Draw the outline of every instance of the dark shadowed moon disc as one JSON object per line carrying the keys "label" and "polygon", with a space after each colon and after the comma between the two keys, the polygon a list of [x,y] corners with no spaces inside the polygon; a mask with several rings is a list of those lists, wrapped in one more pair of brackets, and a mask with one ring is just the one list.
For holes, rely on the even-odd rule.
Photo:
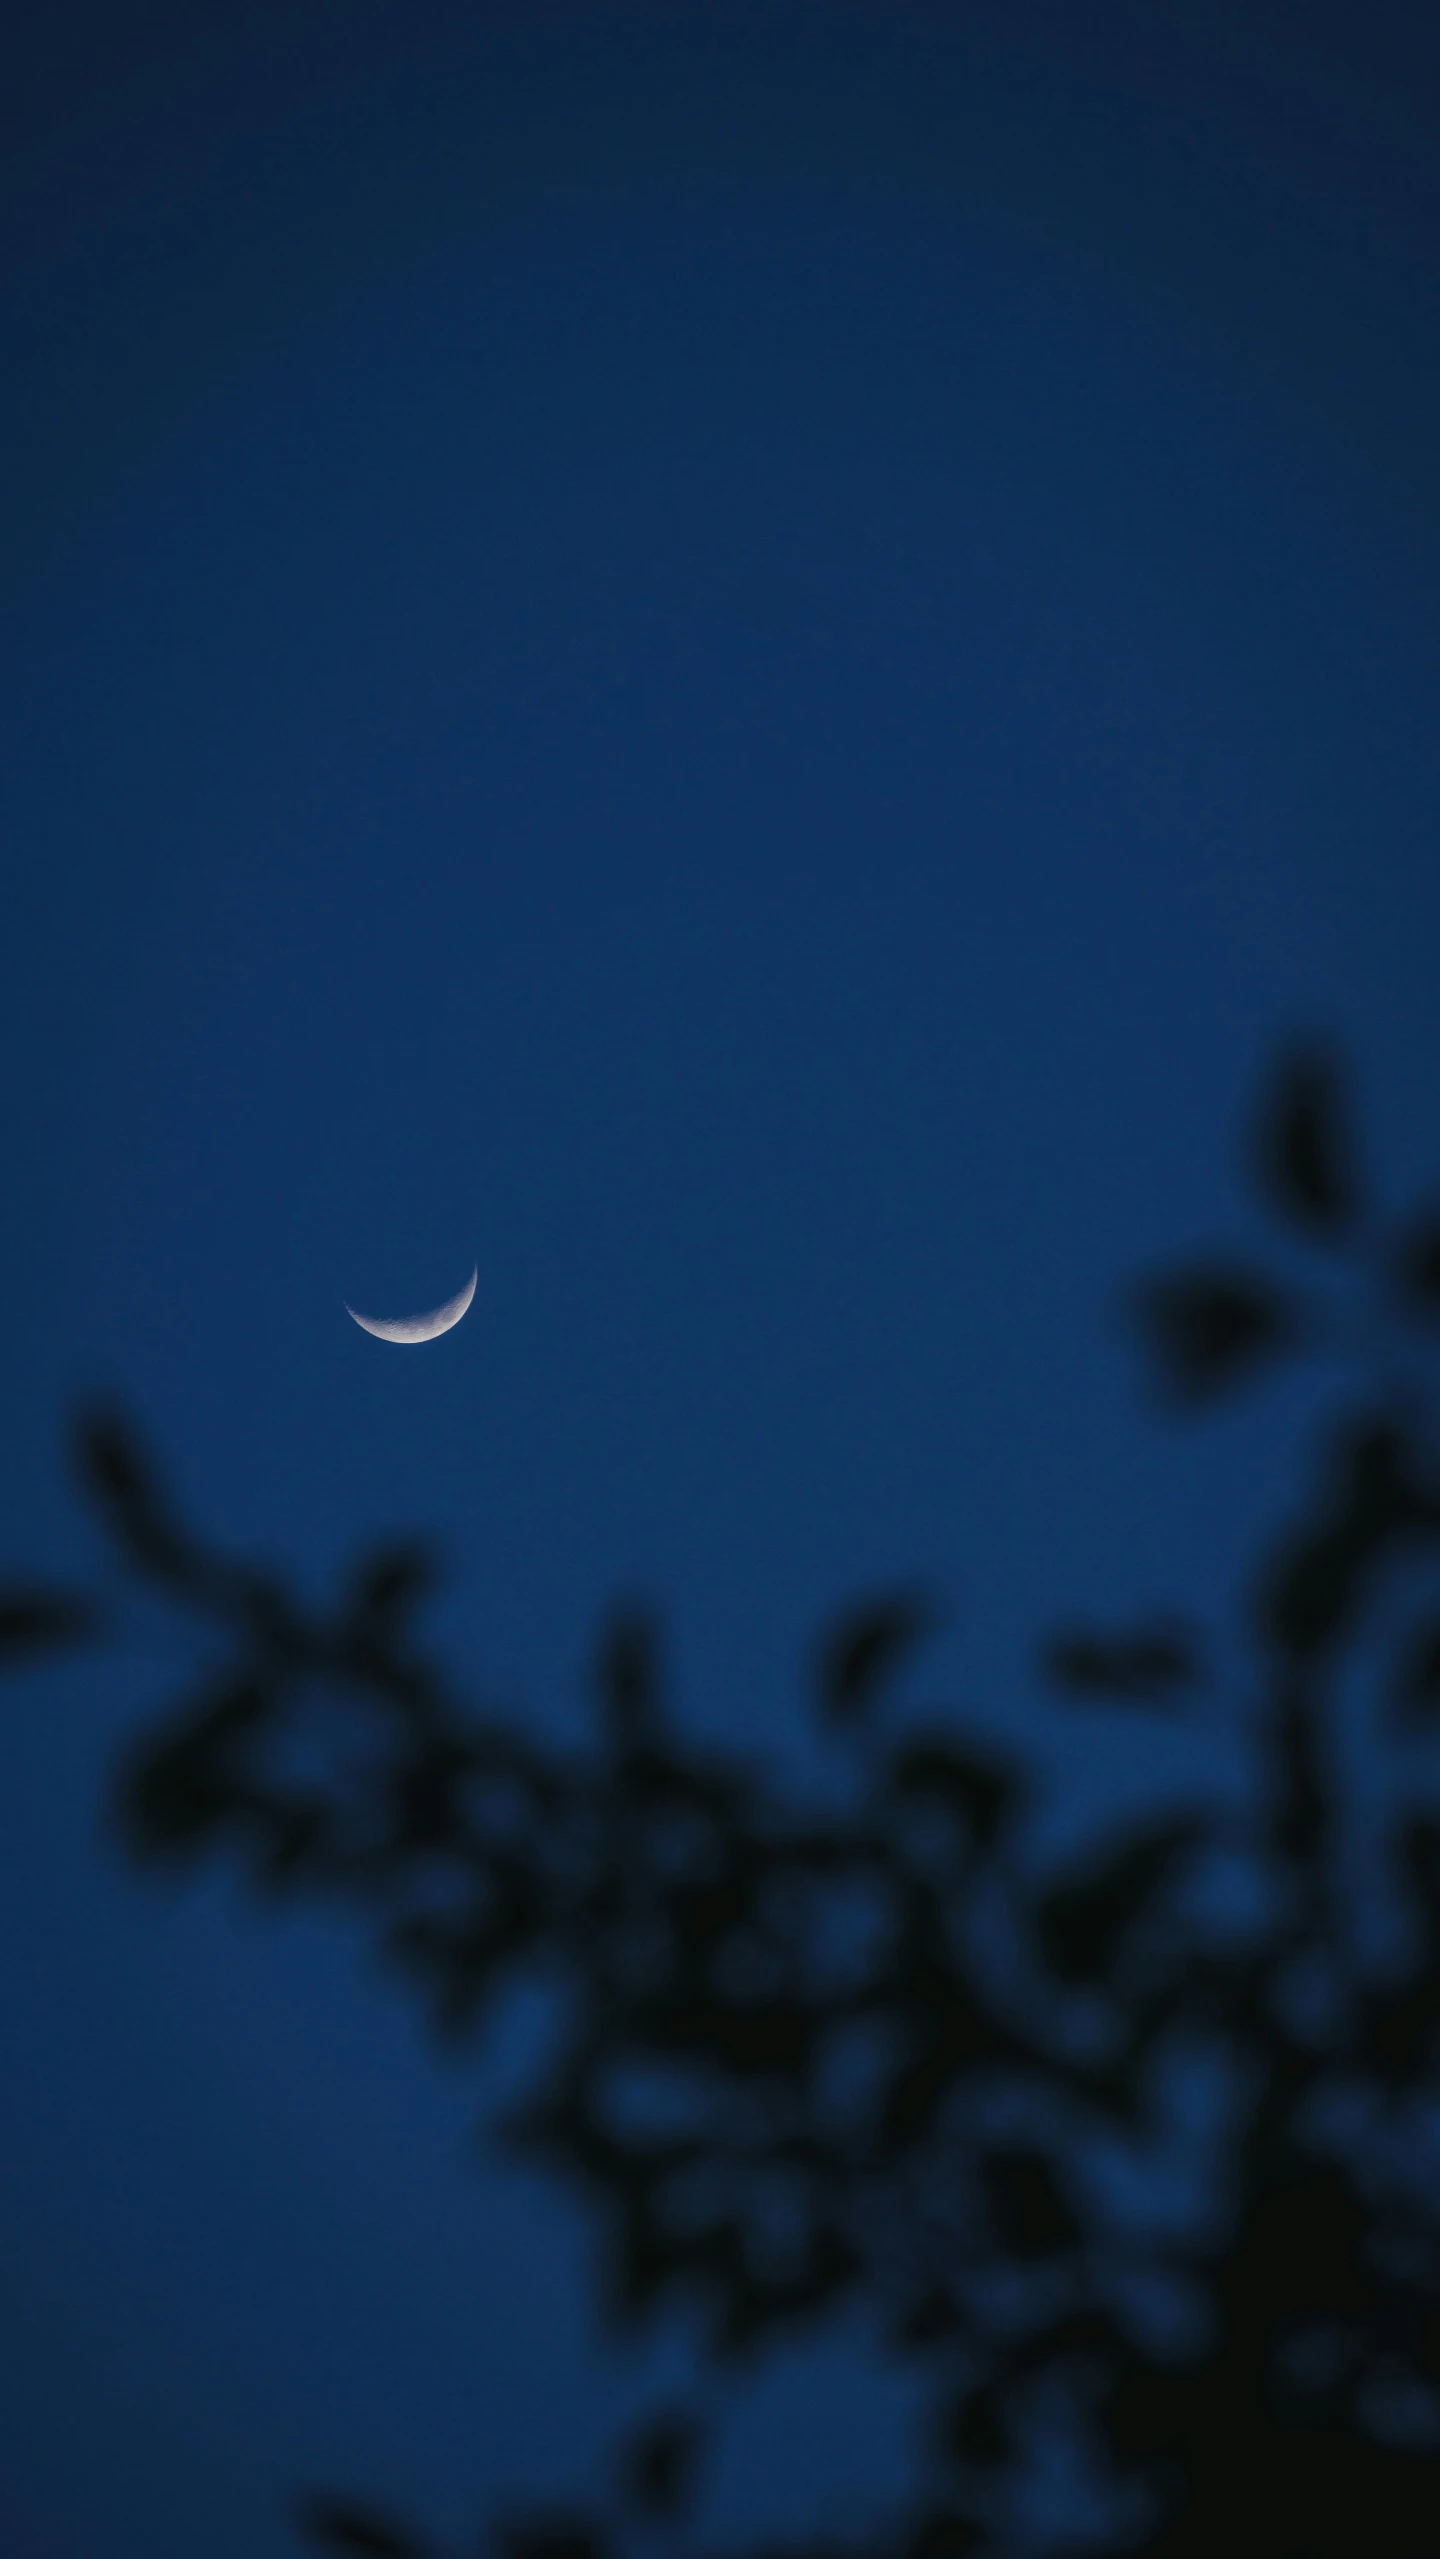
{"label": "dark shadowed moon disc", "polygon": [[404,1318],[388,1319],[370,1318],[346,1304],[346,1311],[360,1327],[378,1338],[401,1344],[414,1344],[432,1340],[457,1325],[471,1304],[478,1278],[478,1264],[467,1281],[453,1297],[428,1312]]}

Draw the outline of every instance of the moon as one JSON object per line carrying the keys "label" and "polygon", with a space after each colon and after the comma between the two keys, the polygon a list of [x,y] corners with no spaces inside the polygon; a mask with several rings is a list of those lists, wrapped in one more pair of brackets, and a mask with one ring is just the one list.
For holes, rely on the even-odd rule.
{"label": "moon", "polygon": [[357,1325],[378,1338],[400,1344],[417,1344],[435,1339],[458,1324],[470,1306],[478,1280],[478,1264],[466,1282],[454,1296],[428,1312],[405,1318],[387,1319],[373,1318],[363,1314],[347,1304],[345,1310]]}

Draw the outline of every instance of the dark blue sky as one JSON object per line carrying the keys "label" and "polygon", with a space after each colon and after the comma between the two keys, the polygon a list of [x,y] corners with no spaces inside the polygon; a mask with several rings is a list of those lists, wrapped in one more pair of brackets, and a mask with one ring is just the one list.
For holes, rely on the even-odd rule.
{"label": "dark blue sky", "polygon": [[[44,14],[16,54],[3,200],[3,1057],[8,1569],[93,1567],[64,1470],[62,1418],[79,1393],[122,1396],[214,1532],[325,1580],[366,1536],[433,1524],[455,1564],[441,1623],[482,1686],[540,1720],[572,1719],[596,1615],[617,1586],[657,1595],[695,1722],[778,1746],[795,1730],[794,1669],[821,1613],[868,1583],[928,1573],[956,1612],[929,1686],[1023,1728],[1037,1621],[1220,1591],[1286,1475],[1274,1429],[1241,1418],[1184,1443],[1145,1424],[1111,1314],[1115,1283],[1197,1239],[1249,1231],[1227,1160],[1237,1108],[1279,1033],[1321,1023],[1350,1039],[1396,1194],[1440,1155],[1440,621],[1440,50],[1399,11],[1374,10],[527,6]],[[474,2084],[443,2075],[337,1933],[257,1921],[225,1892],[143,1893],[97,1840],[106,1763],[164,1665],[35,1674],[11,1691],[3,1820],[0,2543],[18,2559],[280,2559],[291,2483],[329,2474],[460,2525],[498,2494],[587,2477],[612,2412],[563,2216],[471,2165]],[[844,2514],[897,2460],[893,2403],[849,2362],[741,2423],[717,2485],[728,2516]],[[476,1261],[476,1304],[453,1337],[411,1353],[358,1333],[341,1301],[395,1313],[449,1294]],[[1089,1729],[1064,1758],[1063,1806],[1129,1775]],[[1151,1756],[1146,1782],[1224,1757],[1203,1733]]]}

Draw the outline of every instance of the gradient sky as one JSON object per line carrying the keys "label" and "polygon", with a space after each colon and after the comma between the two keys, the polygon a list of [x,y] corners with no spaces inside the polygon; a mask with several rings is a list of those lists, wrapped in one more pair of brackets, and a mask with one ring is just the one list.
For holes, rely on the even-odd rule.
{"label": "gradient sky", "polygon": [[[1440,42],[1400,8],[896,6],[70,8],[15,39],[0,204],[4,1194],[5,1571],[98,1570],[64,1467],[63,1418],[80,1394],[122,1397],[211,1531],[324,1584],[365,1537],[431,1525],[454,1564],[439,1624],[482,1688],[549,1726],[572,1721],[598,1611],[618,1587],[658,1598],[694,1723],[781,1751],[797,1740],[794,1669],[826,1609],[874,1582],[930,1575],[955,1612],[921,1687],[1026,1730],[1029,1638],[1046,1614],[1219,1594],[1288,1475],[1271,1413],[1177,1437],[1145,1420],[1112,1311],[1116,1283],[1194,1242],[1253,1231],[1230,1174],[1235,1115],[1277,1036],[1317,1024],[1351,1043],[1392,1194],[1440,1167],[1440,340]],[[7,2090],[0,2183],[0,2546],[20,2559],[281,2559],[294,2483],[331,2477],[459,2528],[501,2496],[590,2479],[635,2383],[595,2347],[579,2229],[540,2193],[475,2169],[475,2080],[442,2072],[339,1930],[257,1918],[218,1882],[160,1894],[124,1873],[98,1820],[113,1749],[174,1672],[144,1660],[33,1674],[7,1689],[0,1960]],[[721,2519],[846,2517],[899,2474],[901,2404],[852,2343],[764,2387],[716,2473]],[[1059,1756],[1058,1818],[1139,1777],[1128,1735],[1090,1724]],[[345,1319],[433,1304],[476,1264],[474,1309],[442,1343],[400,1352]],[[1225,1744],[1202,1730],[1155,1745],[1143,1781],[1220,1768]]]}

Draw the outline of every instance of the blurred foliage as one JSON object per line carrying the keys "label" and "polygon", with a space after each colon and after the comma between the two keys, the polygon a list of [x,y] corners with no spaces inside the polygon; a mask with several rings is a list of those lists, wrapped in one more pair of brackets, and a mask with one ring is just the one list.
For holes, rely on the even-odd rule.
{"label": "blurred foliage", "polygon": [[99,1632],[99,1613],[89,1601],[78,1594],[41,1588],[15,1589],[0,1588],[0,1664],[28,1655],[89,1640]]}
{"label": "blurred foliage", "polygon": [[[843,1616],[817,1648],[811,1701],[849,1776],[820,1811],[757,1768],[686,1738],[672,1714],[655,1626],[641,1611],[617,1613],[598,1645],[594,1740],[570,1751],[460,1702],[416,1631],[427,1558],[408,1544],[369,1556],[332,1614],[214,1555],[180,1525],[131,1433],[112,1416],[85,1425],[82,1468],[126,1568],[195,1621],[206,1670],[130,1750],[117,1805],[137,1859],[229,1859],[266,1895],[327,1896],[353,1912],[445,2038],[477,2036],[511,1984],[540,1977],[557,1993],[551,2046],[501,2136],[583,2198],[604,2236],[604,2302],[619,2327],[687,2312],[716,2368],[860,2309],[913,2378],[923,2417],[911,2505],[883,2537],[887,2559],[982,2559],[1062,2547],[1205,2559],[1233,2544],[1289,2559],[1435,2559],[1440,2542],[1440,1817],[1424,1800],[1424,1741],[1440,1719],[1440,1461],[1424,1370],[1440,1300],[1440,1223],[1426,1213],[1385,1229],[1366,1208],[1340,1061],[1316,1048],[1282,1059],[1250,1129],[1246,1158],[1291,1249],[1315,1257],[1313,1286],[1214,1256],[1147,1281],[1130,1303],[1152,1380],[1176,1404],[1202,1404],[1305,1352],[1349,1358],[1292,1518],[1268,1544],[1245,1597],[1237,1708],[1252,1767],[1245,1805],[1173,1804],[1046,1865],[1027,1841],[1040,1778],[947,1718],[885,1717],[886,1690],[934,1625],[923,1594],[893,1590]],[[704,2549],[700,2406],[660,2413],[620,2453],[614,2491],[590,2512],[502,2519],[483,2544],[509,2559],[589,2559],[634,2548]],[[1062,1630],[1040,1656],[1067,1709],[1173,1713],[1208,1677],[1201,1633],[1170,1617],[1115,1634]],[[1174,2100],[1177,2073],[1203,2064],[1223,2091],[1189,2203],[1157,2226],[1116,2167],[1162,2168],[1196,2143]],[[314,2498],[298,2518],[311,2548],[403,2559],[433,2543],[345,2498]],[[1069,2543],[1027,2522],[1026,2484],[1058,2427],[1083,2444],[1090,2487]],[[6,1602],[0,1644],[50,1642],[94,1631],[85,1602],[41,1595]],[[1242,1875],[1246,1917],[1206,1886]],[[1358,1745],[1375,1780],[1358,1790],[1345,1772]]]}

